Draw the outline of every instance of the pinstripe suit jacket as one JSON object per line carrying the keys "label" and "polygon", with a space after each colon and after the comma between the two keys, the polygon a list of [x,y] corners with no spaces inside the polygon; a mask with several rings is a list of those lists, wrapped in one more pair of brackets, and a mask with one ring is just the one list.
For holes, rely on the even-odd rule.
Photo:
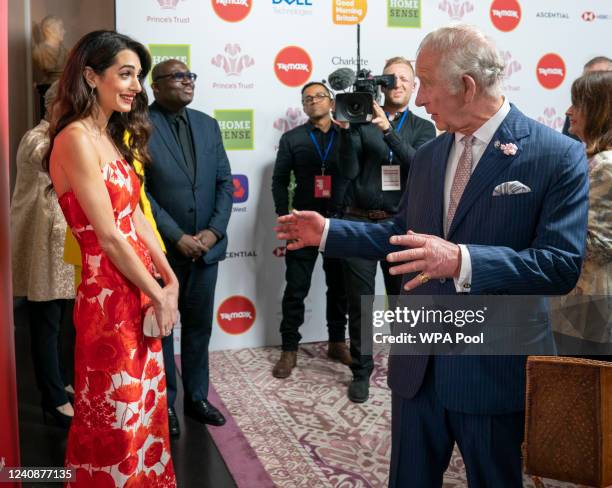
{"label": "pinstripe suit jacket", "polygon": [[[529,118],[512,106],[473,173],[461,199],[447,237],[450,242],[467,245],[471,256],[472,270],[471,294],[547,295],[568,293],[574,286],[579,276],[585,246],[588,202],[588,182],[586,157],[580,144]],[[419,391],[429,360],[434,362],[435,388],[440,401],[450,410],[476,414],[498,414],[519,411],[524,408],[525,356],[391,356],[389,363],[389,384],[393,392],[409,399]],[[447,161],[455,135],[446,132],[420,148],[414,157],[400,209],[392,222],[377,224],[332,220],[326,243],[325,255],[343,257],[352,256],[379,260],[396,249],[388,243],[390,235],[403,234],[409,229],[418,232],[443,237],[444,181]],[[411,292],[428,295],[456,293],[453,280],[432,280]],[[496,185],[509,181],[520,181],[532,190],[528,193],[492,197]],[[515,155],[505,155],[495,146],[495,142],[515,144],[518,149]],[[405,275],[404,282],[415,276]]]}

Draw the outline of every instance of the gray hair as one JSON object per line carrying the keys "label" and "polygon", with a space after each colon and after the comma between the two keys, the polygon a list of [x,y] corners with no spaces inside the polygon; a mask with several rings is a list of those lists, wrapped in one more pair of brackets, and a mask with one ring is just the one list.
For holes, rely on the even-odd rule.
{"label": "gray hair", "polygon": [[450,84],[451,91],[457,92],[461,85],[461,77],[466,74],[472,77],[480,90],[487,95],[496,97],[501,95],[501,83],[504,76],[505,64],[493,41],[488,38],[476,27],[464,24],[459,24],[438,29],[428,34],[421,43],[418,49],[417,54],[425,50],[430,50],[440,55],[439,68],[440,72]]}

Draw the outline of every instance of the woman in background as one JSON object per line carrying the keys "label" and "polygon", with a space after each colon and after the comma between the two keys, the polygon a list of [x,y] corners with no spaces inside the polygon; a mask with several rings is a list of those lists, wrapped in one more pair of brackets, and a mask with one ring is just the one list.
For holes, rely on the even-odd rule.
{"label": "woman in background", "polygon": [[[146,146],[150,131],[146,115],[147,98],[141,84],[151,66],[150,56],[142,44],[113,31],[95,31],[84,36],[71,51],[62,78],[50,131],[51,147],[47,163],[54,188],[67,221],[80,246],[82,257],[82,280],[78,289],[74,315],[76,331],[75,364],[75,413],[68,439],[66,466],[77,469],[75,486],[125,486],[176,487],[169,441],[165,378],[160,339],[143,336],[143,314],[152,305],[162,334],[168,336],[177,317],[178,282],[139,206],[140,182],[132,166],[136,157],[145,164],[149,161]],[[163,287],[154,278],[158,272],[161,276]],[[123,141],[126,130],[131,135],[128,142]]]}
{"label": "woman in background", "polygon": [[75,289],[72,277],[75,268],[64,263],[62,258],[66,223],[55,194],[46,191],[51,181],[47,172],[43,170],[42,161],[49,147],[49,110],[57,94],[57,81],[45,93],[46,116],[39,124],[24,135],[18,149],[16,161],[16,180],[11,206],[11,240],[13,296],[25,297],[30,329],[31,353],[37,385],[41,393],[41,405],[45,416],[50,415],[61,427],[68,428],[73,416],[73,408],[68,398],[62,372],[59,350],[60,327],[65,318],[68,302],[75,298]]}
{"label": "woman in background", "polygon": [[581,351],[570,351],[592,359],[611,360],[612,336],[612,71],[588,72],[573,82],[571,91],[572,104],[566,113],[570,121],[569,131],[585,143],[589,166],[589,211],[585,259],[579,280],[575,288],[568,296],[561,299],[562,307],[555,315],[557,331],[581,340]]}

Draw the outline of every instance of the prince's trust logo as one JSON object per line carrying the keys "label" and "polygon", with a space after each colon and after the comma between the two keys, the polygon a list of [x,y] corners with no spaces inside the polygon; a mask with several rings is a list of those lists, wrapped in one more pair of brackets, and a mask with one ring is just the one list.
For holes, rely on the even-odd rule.
{"label": "prince's trust logo", "polygon": [[452,20],[456,20],[458,21],[463,20],[464,16],[469,13],[473,12],[474,6],[471,2],[467,1],[457,0],[444,0],[438,4],[439,10],[446,12]]}

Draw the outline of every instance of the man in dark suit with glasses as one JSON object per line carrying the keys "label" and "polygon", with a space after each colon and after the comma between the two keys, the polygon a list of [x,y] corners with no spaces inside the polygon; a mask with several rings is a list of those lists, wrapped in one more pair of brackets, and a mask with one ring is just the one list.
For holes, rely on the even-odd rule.
{"label": "man in dark suit with glasses", "polygon": [[[199,111],[187,108],[193,99],[196,76],[182,61],[171,59],[157,64],[152,71],[152,87],[155,101],[150,107],[150,116],[154,129],[148,146],[153,163],[145,169],[146,186],[159,230],[165,242],[169,261],[179,281],[179,310],[181,317],[181,372],[184,391],[184,414],[202,423],[219,426],[225,423],[224,417],[207,399],[209,382],[208,349],[212,326],[215,288],[219,261],[224,259],[227,246],[226,230],[232,208],[233,185],[231,171],[218,124],[213,118]],[[167,386],[170,435],[180,436],[180,429],[174,408],[177,390],[174,357],[173,340],[172,335],[163,339],[163,347]]]}

